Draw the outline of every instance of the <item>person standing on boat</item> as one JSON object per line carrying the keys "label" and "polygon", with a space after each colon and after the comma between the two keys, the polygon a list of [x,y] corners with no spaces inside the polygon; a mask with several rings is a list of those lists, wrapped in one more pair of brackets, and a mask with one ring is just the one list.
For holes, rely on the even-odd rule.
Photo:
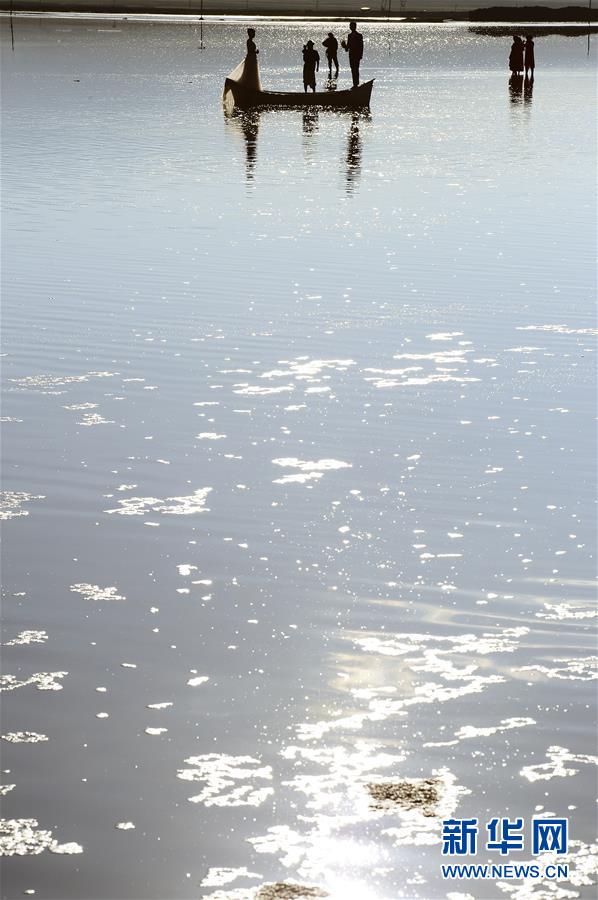
{"label": "person standing on boat", "polygon": [[329,79],[332,79],[332,66],[335,65],[335,78],[338,77],[339,70],[338,53],[338,41],[332,32],[329,32],[327,38],[323,41],[323,45],[326,49],[326,56],[328,61],[329,73]]}
{"label": "person standing on boat", "polygon": [[256,46],[254,39],[256,34],[255,29],[251,27],[247,29],[248,38],[246,43],[247,47],[247,56],[257,56],[259,51]]}
{"label": "person standing on boat", "polygon": [[246,92],[259,92],[262,90],[259,76],[258,63],[258,55],[259,51],[256,46],[254,39],[256,33],[254,28],[247,28],[248,38],[246,44],[247,50],[246,55],[242,62],[231,72],[225,80],[223,100],[226,105],[229,93],[234,94],[235,87],[238,86]]}
{"label": "person standing on boat", "polygon": [[363,56],[363,35],[357,31],[357,24],[354,20],[349,23],[350,32],[347,39],[342,42],[343,49],[348,52],[353,81],[353,88],[359,87],[359,73],[360,63]]}
{"label": "person standing on boat", "polygon": [[316,71],[319,71],[320,56],[318,52],[314,50],[314,42],[309,40],[303,48],[303,76],[304,90],[307,94],[308,87],[311,87],[314,93],[316,90]]}
{"label": "person standing on boat", "polygon": [[535,62],[534,45],[533,36],[527,35],[524,43],[525,65],[525,79],[529,78],[528,73],[531,71],[531,79],[533,80],[534,76]]}
{"label": "person standing on boat", "polygon": [[252,91],[261,91],[261,86],[258,68],[258,55],[259,51],[254,40],[256,32],[254,28],[247,28],[248,38],[246,44],[247,50],[245,58],[241,64],[229,75],[227,80],[236,81],[246,89]]}

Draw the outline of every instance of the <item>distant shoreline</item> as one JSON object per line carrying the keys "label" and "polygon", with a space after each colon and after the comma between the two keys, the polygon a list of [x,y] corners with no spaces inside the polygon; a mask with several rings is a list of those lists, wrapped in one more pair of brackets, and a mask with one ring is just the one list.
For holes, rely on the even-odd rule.
{"label": "distant shoreline", "polygon": [[[598,10],[580,6],[559,7],[531,6],[507,7],[496,6],[485,8],[460,11],[454,8],[442,11],[416,10],[391,11],[390,15],[372,14],[368,15],[362,10],[359,18],[361,22],[428,23],[454,22],[473,23],[485,23],[571,24],[587,25],[598,20]],[[188,16],[191,20],[200,17],[202,7],[199,0],[191,0],[184,5],[178,0],[166,5],[163,0],[74,0],[68,2],[41,0],[0,0],[0,11],[34,15],[39,14],[69,14],[84,13],[88,15],[165,15]],[[213,0],[205,0],[203,18],[207,21],[227,17],[244,20],[261,19],[291,21],[300,21],[347,22],[347,12],[335,12],[315,14],[311,11],[298,12],[281,9],[260,9],[259,5],[247,12],[229,8],[224,0],[219,7]]]}

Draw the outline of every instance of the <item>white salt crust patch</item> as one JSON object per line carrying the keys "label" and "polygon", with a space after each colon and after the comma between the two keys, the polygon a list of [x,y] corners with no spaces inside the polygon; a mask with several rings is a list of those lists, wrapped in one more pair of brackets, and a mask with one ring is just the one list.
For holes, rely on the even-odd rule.
{"label": "white salt crust patch", "polygon": [[495,734],[536,724],[536,720],[528,717],[514,717],[501,720],[497,726],[477,727],[469,725],[463,725],[455,734],[455,739],[450,741],[442,742],[428,742],[423,744],[424,747],[456,746],[460,741],[471,739],[478,737],[487,737]]}
{"label": "white salt crust patch", "polygon": [[192,802],[202,803],[206,806],[259,806],[274,793],[273,788],[253,785],[254,780],[265,781],[272,781],[272,766],[262,766],[259,760],[248,756],[235,756],[214,753],[190,757],[184,761],[194,768],[178,769],[177,776],[181,780],[204,783],[200,793],[188,799]]}
{"label": "white salt crust patch", "polygon": [[22,508],[23,504],[46,499],[44,495],[34,495],[26,492],[18,491],[0,491],[0,520],[6,520],[29,515],[29,510]]}
{"label": "white salt crust patch", "polygon": [[40,829],[38,821],[34,819],[1,819],[0,824],[0,856],[14,856],[36,855],[46,850],[58,854],[78,854],[83,852],[83,847],[77,843],[71,842],[60,844],[52,837],[52,833],[47,830]]}
{"label": "white salt crust patch", "polygon": [[17,379],[10,379],[10,381],[22,389],[44,392],[55,393],[64,393],[54,389],[77,383],[83,383],[95,379],[115,377],[118,373],[103,371],[92,371],[81,375],[71,375],[55,376],[44,374],[28,376]]}
{"label": "white salt crust patch", "polygon": [[115,424],[114,420],[110,420],[105,418],[98,413],[85,413],[82,417],[76,424],[87,427],[110,424]]}
{"label": "white salt crust patch", "polygon": [[35,743],[48,741],[48,737],[46,735],[34,732],[26,731],[19,731],[17,732],[12,732],[1,735],[2,740],[12,743]]}
{"label": "white salt crust patch", "polygon": [[100,602],[125,600],[126,598],[118,593],[118,589],[114,586],[102,587],[88,583],[79,583],[70,586],[70,590],[80,594],[87,600],[92,600]]}
{"label": "white salt crust patch", "polygon": [[210,511],[205,506],[208,494],[212,491],[211,487],[197,489],[190,495],[170,497],[163,499],[151,497],[131,497],[117,501],[120,507],[106,510],[107,514],[114,514],[130,516],[145,516],[149,511],[166,515],[189,515]]}
{"label": "white salt crust patch", "polygon": [[196,687],[201,685],[209,681],[209,676],[197,676],[188,680],[187,683],[188,686]]}
{"label": "white salt crust patch", "polygon": [[[360,730],[366,722],[382,721],[392,716],[405,716],[410,707],[422,704],[441,703],[476,693],[483,693],[489,686],[505,681],[504,675],[481,675],[477,671],[487,654],[512,652],[518,647],[520,638],[530,631],[525,626],[477,634],[440,636],[412,633],[379,636],[356,633],[345,637],[367,653],[392,657],[405,657],[403,664],[414,674],[424,673],[428,680],[414,684],[411,696],[395,699],[396,687],[391,685],[351,691],[355,699],[366,703],[366,708],[351,715],[299,725],[298,734],[301,740],[317,740],[333,730]],[[430,680],[430,675],[438,680]]]}
{"label": "white salt crust patch", "polygon": [[520,775],[531,782],[540,781],[547,781],[555,778],[575,776],[580,770],[567,765],[572,763],[576,765],[587,764],[598,765],[598,757],[584,754],[575,754],[560,746],[554,745],[547,749],[547,762],[523,767],[520,771]]}
{"label": "white salt crust patch", "polygon": [[562,621],[571,620],[579,620],[590,619],[598,617],[598,608],[594,607],[586,607],[566,602],[560,603],[544,603],[544,610],[536,613],[536,617],[548,620]]}
{"label": "white salt crust patch", "polygon": [[532,673],[529,677],[543,677],[549,679],[580,681],[589,681],[598,679],[598,657],[591,656],[578,658],[556,658],[553,662],[563,664],[552,666],[534,665],[518,667],[517,671]]}
{"label": "white salt crust patch", "polygon": [[293,457],[279,458],[271,460],[273,464],[281,467],[299,469],[298,473],[288,474],[272,481],[276,484],[303,484],[314,480],[318,480],[322,478],[325,472],[352,467],[350,463],[335,459],[307,460],[303,460]]}
{"label": "white salt crust patch", "polygon": [[26,645],[37,643],[44,643],[48,638],[47,632],[40,630],[27,630],[20,632],[14,639],[5,642],[5,646]]}
{"label": "white salt crust patch", "polygon": [[[569,853],[562,855],[550,852],[543,853],[541,857],[543,867],[550,865],[569,864],[569,873],[567,881],[556,882],[551,880],[525,880],[523,884],[498,881],[495,886],[512,900],[573,900],[583,895],[575,889],[595,885],[598,868],[598,844],[588,844],[575,840],[569,840]],[[538,857],[521,863],[533,864],[538,862]],[[583,896],[589,896],[585,892]]]}
{"label": "white salt crust patch", "polygon": [[234,868],[220,867],[211,867],[202,881],[200,886],[211,887],[218,887],[229,884],[241,878],[248,879],[262,879],[262,875],[250,871],[245,867]]}
{"label": "white salt crust patch", "polygon": [[594,328],[582,328],[580,329],[572,328],[566,325],[544,324],[546,325],[538,325],[518,326],[515,330],[528,331],[540,331],[564,334],[593,335],[598,334],[598,329]]}
{"label": "white salt crust patch", "polygon": [[21,680],[10,674],[0,676],[0,691],[8,691],[29,685],[35,685],[38,690],[51,690],[55,691],[62,690],[63,685],[59,683],[59,679],[63,679],[69,673],[65,671],[61,672],[44,672],[36,673],[28,678]]}
{"label": "white salt crust patch", "polygon": [[97,408],[99,404],[91,402],[84,402],[80,403],[64,405],[63,408],[72,411],[83,411]]}

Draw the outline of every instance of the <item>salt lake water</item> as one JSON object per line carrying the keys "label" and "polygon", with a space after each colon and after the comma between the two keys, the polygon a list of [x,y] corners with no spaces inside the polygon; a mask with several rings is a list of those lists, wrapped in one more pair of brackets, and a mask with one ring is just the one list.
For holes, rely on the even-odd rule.
{"label": "salt lake water", "polygon": [[[509,37],[477,33],[462,25],[365,25],[364,78],[376,78],[370,114],[287,111],[225,116],[220,102],[224,77],[244,55],[243,23],[143,23],[132,19],[14,18],[14,51],[7,18],[3,20],[3,611],[3,897],[119,900],[209,898],[220,900],[331,895],[338,900],[592,897],[595,860],[595,665],[594,552],[596,51],[585,35],[538,35],[534,85],[509,86]],[[482,843],[492,817],[523,818],[526,844],[507,861],[533,861],[529,833],[533,816],[569,816],[569,881],[523,886],[521,881],[444,881],[440,875],[442,818],[480,818],[479,862],[506,862]],[[301,45],[323,39],[330,25],[262,22],[256,36],[264,86],[301,89]],[[311,886],[311,893],[259,887],[274,882]],[[339,86],[351,83],[343,58]]]}

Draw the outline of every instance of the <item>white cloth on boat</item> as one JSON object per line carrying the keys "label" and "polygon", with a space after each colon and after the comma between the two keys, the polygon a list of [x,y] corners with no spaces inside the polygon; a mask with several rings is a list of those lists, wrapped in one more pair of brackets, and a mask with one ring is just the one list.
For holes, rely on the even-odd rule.
{"label": "white cloth on boat", "polygon": [[244,60],[229,74],[225,81],[224,98],[230,89],[229,82],[233,81],[241,85],[248,90],[255,91],[261,91],[262,89],[259,74],[257,55],[254,53],[248,53]]}

